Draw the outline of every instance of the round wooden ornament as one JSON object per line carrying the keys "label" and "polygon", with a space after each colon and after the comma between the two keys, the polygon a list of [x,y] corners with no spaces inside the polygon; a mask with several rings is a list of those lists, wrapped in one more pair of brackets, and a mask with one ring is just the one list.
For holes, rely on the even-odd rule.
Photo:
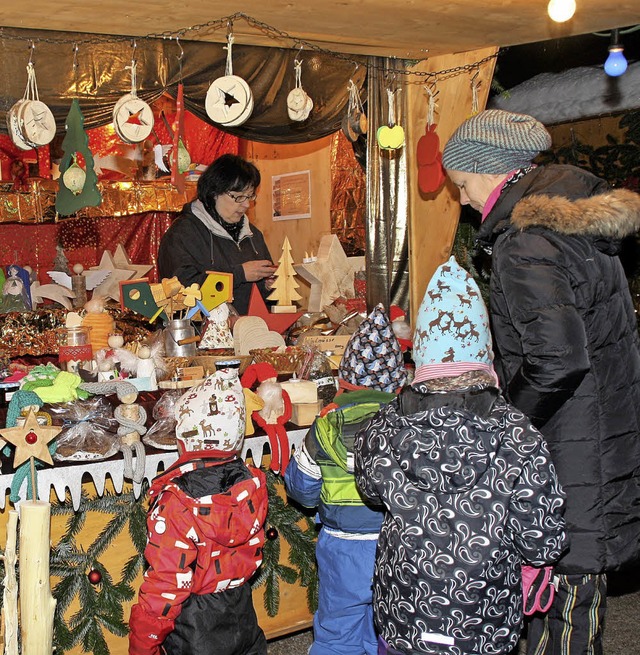
{"label": "round wooden ornament", "polygon": [[28,101],[21,99],[16,102],[9,110],[6,115],[7,126],[9,135],[14,145],[21,150],[26,151],[33,149],[34,146],[26,141],[22,132],[19,121],[18,111],[23,104]]}
{"label": "round wooden ornament", "polygon": [[154,118],[152,109],[146,102],[131,94],[126,94],[130,97],[125,96],[119,100],[114,111],[114,128],[123,141],[130,143],[139,143],[147,139],[153,130],[154,122]]}
{"label": "round wooden ornament", "polygon": [[213,81],[207,92],[205,100],[205,108],[208,116],[213,122],[227,126],[238,126],[242,124],[250,117],[254,105],[252,92],[247,82],[243,79],[235,75],[225,75]]}
{"label": "round wooden ornament", "polygon": [[22,133],[26,142],[33,144],[37,147],[45,146],[53,140],[56,132],[56,126],[53,114],[47,105],[41,101],[37,100],[26,100],[21,106],[18,111],[19,123],[22,129]]}

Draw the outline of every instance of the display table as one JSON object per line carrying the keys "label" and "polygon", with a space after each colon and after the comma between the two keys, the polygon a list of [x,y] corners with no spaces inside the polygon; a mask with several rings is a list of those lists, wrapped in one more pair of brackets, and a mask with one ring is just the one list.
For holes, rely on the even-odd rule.
{"label": "display table", "polygon": [[[144,477],[139,484],[124,477],[124,461],[121,453],[103,461],[57,463],[52,467],[38,469],[37,476],[38,497],[52,501],[51,534],[52,549],[66,542],[79,552],[87,554],[95,553],[95,561],[109,577],[111,584],[123,584],[124,572],[139,553],[126,526],[111,539],[107,547],[96,546],[103,534],[109,533],[120,512],[126,512],[125,505],[119,505],[120,509],[105,511],[105,501],[114,498],[131,506],[139,504],[131,498],[139,499],[143,488],[159,473],[176,461],[177,451],[162,451],[146,447]],[[275,614],[266,610],[265,586],[259,586],[253,591],[254,603],[260,624],[269,639],[310,627],[312,618],[307,601],[307,589],[280,579],[278,585],[278,606]],[[268,463],[269,454],[268,437],[262,433],[245,439],[241,456],[258,466]],[[7,499],[14,473],[1,472],[0,480],[4,493],[0,495],[0,544],[4,545],[9,506]],[[110,655],[125,655],[128,650],[128,636],[115,634],[102,626],[102,632]],[[126,623],[132,605],[137,599],[137,590],[142,581],[142,574],[140,570],[129,583],[135,592],[134,598],[121,600],[121,617]],[[283,534],[277,538],[277,560],[280,566],[290,567],[289,556],[290,546]],[[288,438],[293,449],[300,447],[308,429],[288,424]],[[82,608],[77,597],[64,610],[65,621],[69,626]],[[71,655],[79,655],[86,650],[79,644],[63,651]],[[26,498],[27,486],[25,480],[19,490],[21,500],[17,506]],[[51,584],[54,589],[61,581],[52,568]],[[85,571],[81,566],[81,577],[85,579],[93,567],[90,562]],[[284,487],[279,483],[277,494],[284,503]],[[72,542],[65,541],[72,523],[74,524]],[[93,588],[99,595],[104,580]],[[10,467],[5,458],[3,462],[3,472]]]}

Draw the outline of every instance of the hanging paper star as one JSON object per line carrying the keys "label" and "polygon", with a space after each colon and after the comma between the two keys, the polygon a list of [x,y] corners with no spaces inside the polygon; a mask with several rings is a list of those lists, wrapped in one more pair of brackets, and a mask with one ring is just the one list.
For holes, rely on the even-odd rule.
{"label": "hanging paper star", "polygon": [[14,469],[18,468],[22,463],[32,457],[52,465],[53,461],[47,445],[61,432],[62,428],[58,426],[44,426],[40,425],[34,412],[30,411],[23,426],[1,429],[0,434],[6,441],[16,446],[13,464]]}
{"label": "hanging paper star", "polygon": [[251,292],[247,315],[260,317],[266,322],[270,330],[282,334],[298,320],[302,316],[303,312],[276,314],[270,312],[257,286],[253,283]]}

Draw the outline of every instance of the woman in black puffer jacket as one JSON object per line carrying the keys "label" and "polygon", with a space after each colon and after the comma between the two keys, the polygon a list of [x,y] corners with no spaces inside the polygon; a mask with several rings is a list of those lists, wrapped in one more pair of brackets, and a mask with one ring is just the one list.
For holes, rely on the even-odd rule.
{"label": "woman in black puffer jacket", "polygon": [[610,191],[603,180],[572,166],[535,167],[530,161],[552,143],[546,128],[532,117],[489,109],[467,120],[456,130],[444,150],[443,162],[453,183],[460,189],[460,200],[483,213],[477,242],[492,254],[490,309],[499,378],[507,399],[525,413],[545,436],[562,485],[567,495],[566,518],[571,547],[558,564],[560,588],[548,617],[536,619],[529,625],[528,653],[539,655],[600,652],[606,600],[606,572],[640,564],[640,346],[635,312],[624,271],[618,257],[621,241],[640,228],[640,196],[627,190]]}

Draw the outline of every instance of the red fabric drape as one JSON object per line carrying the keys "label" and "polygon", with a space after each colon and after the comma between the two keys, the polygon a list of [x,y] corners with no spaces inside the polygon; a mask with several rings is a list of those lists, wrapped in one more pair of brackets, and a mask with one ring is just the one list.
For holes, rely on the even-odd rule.
{"label": "red fabric drape", "polygon": [[53,224],[48,223],[35,225],[13,224],[0,224],[0,266],[5,269],[11,264],[28,265],[35,271],[41,284],[52,283],[46,271],[53,270],[57,244],[61,245],[71,268],[78,262],[86,268],[98,265],[105,250],[114,253],[118,245],[122,244],[133,264],[153,264],[154,268],[148,275],[151,281],[157,281],[157,253],[160,239],[174,218],[174,214],[163,212],[149,212],[120,218],[81,218]]}

